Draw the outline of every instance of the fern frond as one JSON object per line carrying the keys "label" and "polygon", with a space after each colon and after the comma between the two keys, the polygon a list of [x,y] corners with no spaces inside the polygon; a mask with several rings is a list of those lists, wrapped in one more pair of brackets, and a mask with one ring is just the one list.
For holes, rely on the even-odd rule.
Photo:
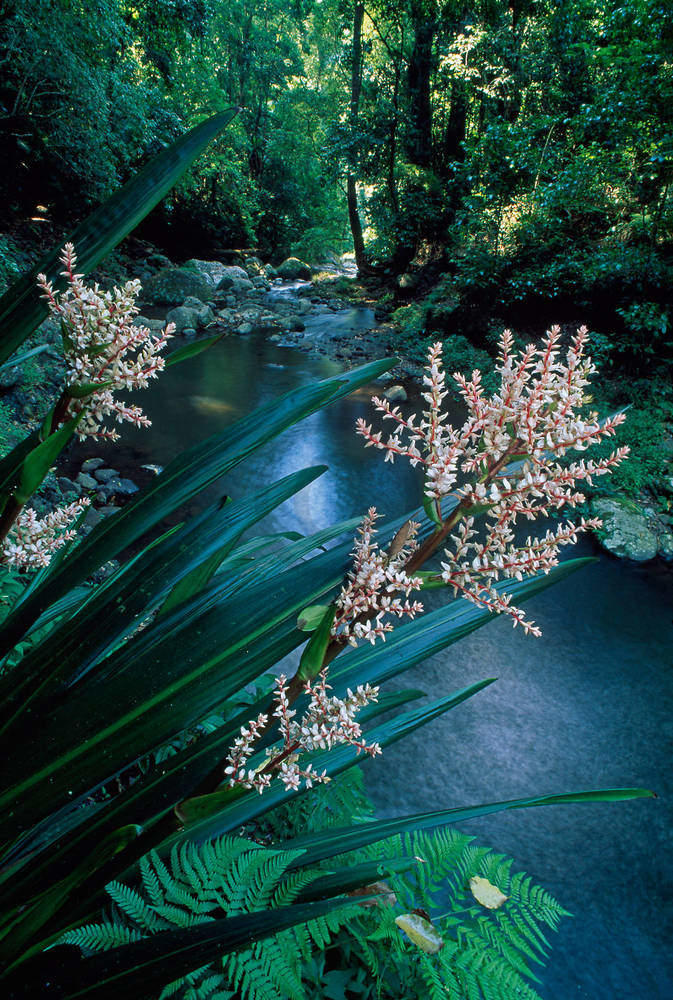
{"label": "fern frond", "polygon": [[90,924],[65,932],[57,943],[74,945],[86,951],[103,951],[129,944],[142,939],[145,935],[139,929],[130,927],[120,923],[105,922],[98,924]]}

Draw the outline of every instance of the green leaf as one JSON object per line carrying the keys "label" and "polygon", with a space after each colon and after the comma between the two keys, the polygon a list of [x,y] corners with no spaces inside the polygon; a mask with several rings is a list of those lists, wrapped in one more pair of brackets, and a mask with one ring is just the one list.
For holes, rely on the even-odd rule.
{"label": "green leaf", "polygon": [[[96,846],[90,856],[80,860],[79,864],[62,880],[51,885],[32,901],[29,907],[21,906],[11,922],[3,925],[2,938],[11,935],[9,955],[17,953],[37,935],[44,933],[43,929],[58,911],[66,899],[89,877],[90,873],[121,852],[142,833],[142,828],[135,824],[131,824],[112,833]],[[5,945],[0,944],[0,954],[5,953]]]}
{"label": "green leaf", "polygon": [[407,832],[430,829],[512,809],[524,809],[542,806],[617,802],[656,797],[654,792],[641,788],[610,788],[565,793],[558,795],[544,795],[441,810],[373,821],[362,825],[340,828],[302,836],[278,845],[284,850],[302,849],[304,854],[301,860],[302,866],[309,866],[337,854],[349,852],[385,838]]}
{"label": "green leaf", "polygon": [[107,518],[94,529],[44,586],[35,591],[4,624],[0,634],[0,656],[5,655],[52,601],[58,600],[68,590],[81,583],[102,565],[117,555],[165,517],[214,482],[258,448],[290,426],[330,402],[346,395],[386,371],[393,362],[386,358],[292,391],[258,409],[248,416],[173,460],[147,488],[112,518]]}
{"label": "green leaf", "polygon": [[301,631],[308,632],[314,632],[324,620],[330,608],[328,605],[322,604],[304,608],[300,613],[297,619],[297,626]]}
{"label": "green leaf", "polygon": [[77,385],[69,385],[67,388],[68,395],[75,399],[81,399],[89,396],[96,392],[102,391],[110,387],[115,383],[111,380],[95,383],[85,383]]}
{"label": "green leaf", "polygon": [[15,500],[22,505],[26,503],[41,484],[57,457],[73,435],[79,420],[79,416],[64,424],[44,441],[27,454],[22,463],[18,487],[15,493]]}
{"label": "green leaf", "polygon": [[49,344],[42,344],[23,353],[7,362],[0,364],[0,371],[9,368],[21,366],[31,357],[49,350]]}
{"label": "green leaf", "polygon": [[[78,258],[78,272],[85,274],[94,268],[124,237],[128,235],[171,189],[187,168],[209,143],[238,113],[239,108],[231,108],[215,115],[193,128],[153,159],[133,178],[94,212],[64,242],[73,242]],[[47,315],[47,308],[36,286],[37,275],[43,272],[53,283],[60,284],[60,247],[38,262],[33,268],[10,287],[0,300],[0,329],[4,332],[0,350],[0,361],[7,359]]]}
{"label": "green leaf", "polygon": [[[342,694],[347,688],[359,683],[379,684],[403,672],[416,664],[453,644],[495,618],[491,612],[464,599],[458,599],[422,615],[412,622],[397,626],[383,644],[361,646],[334,662],[330,670],[330,682],[336,694]],[[515,604],[526,601],[574,572],[596,561],[592,558],[579,558],[564,561],[547,574],[540,574],[520,582],[507,580],[495,585],[498,591],[512,594]]]}
{"label": "green leaf", "polygon": [[178,364],[195,356],[203,352],[211,347],[226,335],[226,331],[218,335],[196,341],[183,346],[166,356],[166,367]]}
{"label": "green leaf", "polygon": [[439,527],[442,527],[442,520],[441,515],[438,509],[437,501],[435,499],[424,494],[423,501],[423,509],[430,520]]}
{"label": "green leaf", "polygon": [[9,982],[5,984],[8,994],[17,1000],[28,1000],[51,992],[62,1000],[117,1000],[121,992],[125,1000],[145,1000],[171,981],[234,951],[247,947],[256,941],[274,935],[287,928],[309,921],[343,907],[353,905],[352,900],[330,899],[271,910],[261,911],[203,923],[184,930],[161,932],[142,940],[83,959],[79,955],[79,949],[58,947],[48,952],[33,964],[23,963]]}
{"label": "green leaf", "polygon": [[[336,615],[336,607],[333,603],[327,608],[310,638],[302,654],[297,672],[298,679],[305,682],[314,679],[322,669],[326,651],[331,639],[331,631]],[[299,616],[305,615],[306,611]]]}
{"label": "green leaf", "polygon": [[[162,851],[185,838],[200,840],[207,839],[238,828],[266,811],[303,793],[288,792],[279,781],[274,781],[261,798],[257,792],[248,792],[234,800],[220,792],[213,793],[214,797],[211,801],[210,814],[183,833],[177,834],[161,846]],[[493,683],[493,679],[489,678],[459,690],[420,708],[399,715],[380,726],[366,732],[368,743],[378,742],[382,747],[391,745],[410,733],[451,710]],[[312,755],[308,758],[317,772],[325,770],[330,778],[359,762],[362,758],[356,749],[348,745],[341,745]],[[208,808],[208,803],[200,802],[197,807],[203,812]],[[372,713],[388,710],[385,704],[379,709],[374,705]],[[221,803],[216,798],[220,795],[227,800]],[[223,804],[220,812],[215,813],[215,808]]]}

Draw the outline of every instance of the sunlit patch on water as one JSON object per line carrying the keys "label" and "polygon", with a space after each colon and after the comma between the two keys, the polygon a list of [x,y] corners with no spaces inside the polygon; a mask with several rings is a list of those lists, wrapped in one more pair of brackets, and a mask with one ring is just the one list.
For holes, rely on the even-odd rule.
{"label": "sunlit patch on water", "polygon": [[236,412],[236,408],[230,403],[225,400],[214,397],[196,395],[189,398],[190,403],[200,414],[224,415]]}

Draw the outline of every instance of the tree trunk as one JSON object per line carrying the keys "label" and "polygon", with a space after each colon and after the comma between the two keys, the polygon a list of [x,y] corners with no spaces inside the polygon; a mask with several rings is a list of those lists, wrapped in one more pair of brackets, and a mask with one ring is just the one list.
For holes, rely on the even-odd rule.
{"label": "tree trunk", "polygon": [[413,4],[412,16],[414,21],[414,41],[408,69],[408,79],[410,102],[411,138],[408,152],[410,160],[418,166],[429,166],[432,158],[432,118],[431,93],[432,49],[436,26],[434,20],[429,14],[426,3]]}
{"label": "tree trunk", "polygon": [[358,213],[356,179],[357,157],[355,146],[355,131],[357,126],[362,79],[362,28],[365,10],[365,4],[359,1],[354,4],[353,13],[353,30],[350,110],[351,144],[348,159],[347,192],[348,213],[353,242],[356,264],[359,272],[367,271],[368,267],[365,251],[361,221]]}

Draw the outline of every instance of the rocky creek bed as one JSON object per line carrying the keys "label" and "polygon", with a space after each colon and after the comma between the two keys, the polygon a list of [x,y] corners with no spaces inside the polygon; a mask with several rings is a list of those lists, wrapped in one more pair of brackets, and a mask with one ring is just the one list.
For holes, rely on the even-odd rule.
{"label": "rocky creek bed", "polygon": [[[169,322],[175,323],[176,344],[213,336],[263,336],[280,347],[291,347],[314,357],[326,357],[346,366],[374,358],[397,355],[397,329],[392,322],[377,322],[374,309],[330,290],[329,274],[338,288],[338,277],[353,276],[353,266],[332,260],[313,268],[296,258],[289,258],[277,267],[262,262],[258,257],[241,255],[235,264],[193,259],[180,267],[161,254],[153,252],[128,265],[129,276],[142,281],[141,311],[136,322],[158,332]],[[88,529],[117,510],[155,474],[156,467],[116,469],[97,455],[89,455],[79,467],[72,448],[62,459],[57,472],[49,478],[36,505],[43,510],[87,493],[93,501],[84,523]],[[599,540],[611,555],[643,563],[657,558],[673,562],[673,532],[670,518],[645,498],[642,503],[620,496],[598,496],[592,500],[593,512],[605,521]],[[62,375],[58,325],[47,319],[28,345],[42,348],[27,373],[19,366],[0,371],[0,390],[6,413],[17,432],[33,427],[60,390]],[[422,367],[403,356],[385,379],[381,390],[391,400],[402,403],[408,395],[417,396]],[[317,272],[322,278],[317,285],[311,280]]]}

